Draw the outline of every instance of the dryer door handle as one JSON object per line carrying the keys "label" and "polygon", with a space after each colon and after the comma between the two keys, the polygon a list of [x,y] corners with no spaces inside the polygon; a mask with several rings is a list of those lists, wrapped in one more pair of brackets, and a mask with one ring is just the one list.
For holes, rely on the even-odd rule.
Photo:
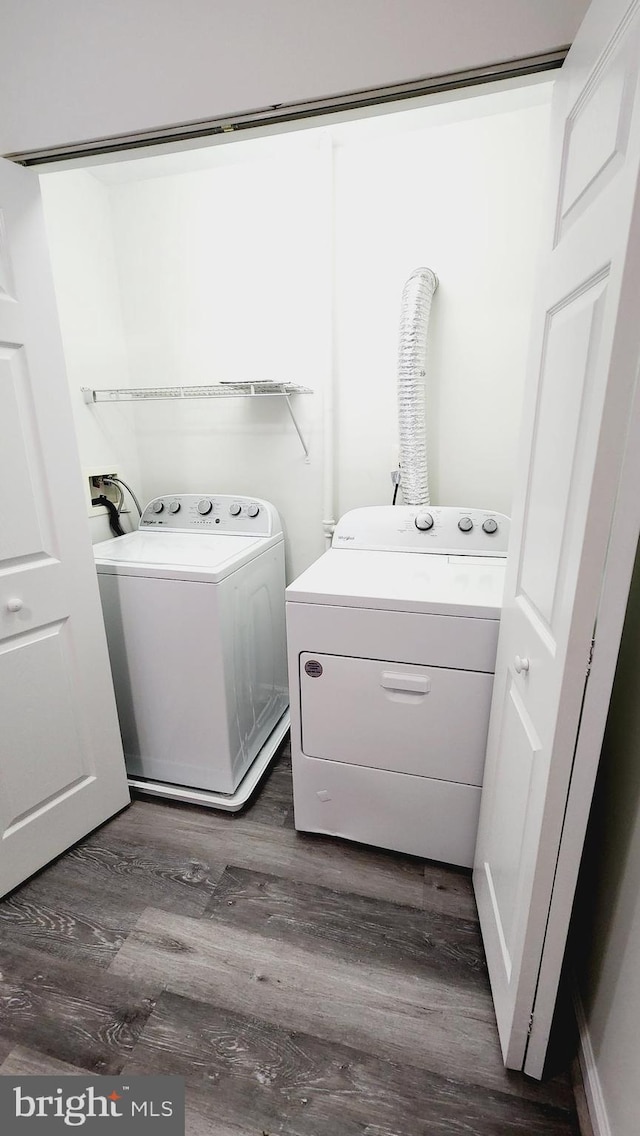
{"label": "dryer door handle", "polygon": [[397,672],[387,672],[382,673],[380,683],[383,688],[391,690],[407,692],[418,694],[425,694],[429,692],[431,684],[431,680],[428,676]]}

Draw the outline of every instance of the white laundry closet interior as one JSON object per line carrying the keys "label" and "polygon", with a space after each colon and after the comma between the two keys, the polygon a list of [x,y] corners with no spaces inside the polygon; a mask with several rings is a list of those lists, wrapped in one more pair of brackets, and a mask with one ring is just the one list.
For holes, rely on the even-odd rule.
{"label": "white laundry closet interior", "polygon": [[[401,292],[408,275],[419,265],[431,266],[440,279],[431,314],[426,407],[432,501],[509,513],[535,270],[544,197],[552,80],[546,75],[393,105],[348,121],[335,117],[282,127],[279,133],[240,132],[202,141],[186,151],[141,151],[79,167],[43,169],[41,180],[61,325],[83,472],[115,472],[135,489],[142,503],[165,493],[255,494],[274,503],[284,523],[289,580],[304,570],[325,549],[324,525],[355,507],[391,502],[390,472],[397,464],[396,365]],[[270,379],[312,388],[291,398],[309,453],[308,462],[284,401],[276,397],[86,403],[80,389],[165,387]],[[110,536],[104,512],[90,514],[93,541]]]}

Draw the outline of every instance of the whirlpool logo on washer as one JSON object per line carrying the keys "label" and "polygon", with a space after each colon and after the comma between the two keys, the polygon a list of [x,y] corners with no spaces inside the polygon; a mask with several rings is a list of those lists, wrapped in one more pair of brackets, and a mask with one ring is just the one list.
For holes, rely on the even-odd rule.
{"label": "whirlpool logo on washer", "polygon": [[184,1078],[176,1076],[135,1076],[122,1079],[100,1076],[72,1076],[54,1077],[48,1076],[0,1077],[0,1130],[12,1135],[29,1136],[34,1133],[60,1132],[82,1127],[83,1132],[109,1131],[109,1121],[121,1136],[142,1136],[153,1133],[165,1136],[185,1136],[185,1107]]}

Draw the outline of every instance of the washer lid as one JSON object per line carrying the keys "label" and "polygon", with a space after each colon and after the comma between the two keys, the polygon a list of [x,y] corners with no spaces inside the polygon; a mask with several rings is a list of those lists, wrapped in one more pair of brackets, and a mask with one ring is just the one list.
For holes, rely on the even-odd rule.
{"label": "washer lid", "polygon": [[282,537],[269,538],[205,533],[176,533],[138,530],[125,535],[95,544],[93,550],[98,573],[132,575],[217,582],[268,547],[278,542]]}
{"label": "washer lid", "polygon": [[286,589],[287,601],[341,606],[496,619],[500,616],[504,583],[505,558],[431,555],[422,553],[380,552],[351,549],[348,554],[339,549],[330,549]]}

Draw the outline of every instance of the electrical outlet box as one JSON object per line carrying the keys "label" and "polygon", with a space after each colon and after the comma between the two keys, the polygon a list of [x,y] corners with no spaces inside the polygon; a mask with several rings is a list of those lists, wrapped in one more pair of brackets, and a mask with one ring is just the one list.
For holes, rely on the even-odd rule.
{"label": "electrical outlet box", "polygon": [[102,495],[118,506],[120,502],[120,491],[118,486],[113,484],[104,484],[104,479],[119,476],[115,470],[106,470],[102,466],[99,471],[85,470],[85,481],[88,515],[95,516],[107,513],[104,505],[92,505],[93,500]]}

